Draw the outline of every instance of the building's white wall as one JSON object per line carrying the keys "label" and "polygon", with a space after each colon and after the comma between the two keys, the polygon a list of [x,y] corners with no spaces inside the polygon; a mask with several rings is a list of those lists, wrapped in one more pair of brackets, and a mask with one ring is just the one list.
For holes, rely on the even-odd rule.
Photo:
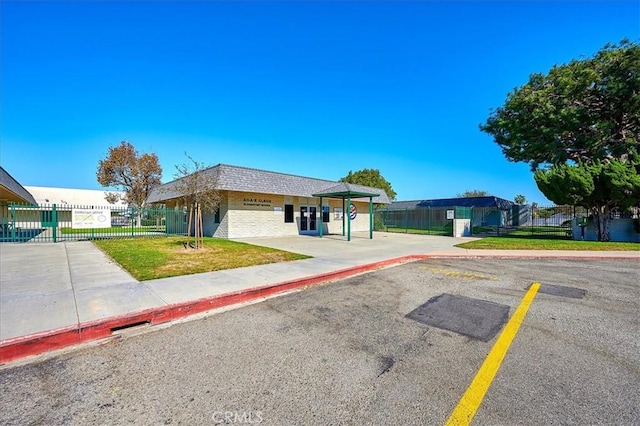
{"label": "building's white wall", "polygon": [[[316,231],[311,233],[318,233],[322,218],[322,214],[319,198],[286,196],[254,193],[236,192],[228,192],[228,201],[221,225],[213,236],[224,238],[239,238],[269,236],[287,236],[300,234],[300,206],[316,206]],[[342,234],[342,219],[336,216],[334,208],[342,209],[342,201],[333,199],[323,199],[323,205],[330,207],[329,222],[323,224],[323,234]],[[354,202],[358,211],[357,218],[350,223],[352,232],[369,230],[369,202]],[[294,204],[294,223],[285,223],[284,204]],[[223,224],[226,232],[220,232]]]}
{"label": "building's white wall", "polygon": [[56,204],[60,207],[65,205],[74,206],[86,206],[90,205],[104,207],[110,206],[127,208],[127,204],[121,200],[114,204],[110,204],[105,200],[105,192],[113,192],[118,194],[122,197],[126,194],[121,191],[91,190],[86,189],[64,188],[29,186],[23,187],[32,194],[37,203],[46,205]]}
{"label": "building's white wall", "polygon": [[[284,223],[284,196],[252,193],[230,192],[228,198],[228,238],[256,237],[261,236],[272,236],[291,235],[295,234],[295,223]],[[282,211],[274,211],[274,207],[280,207]]]}
{"label": "building's white wall", "polygon": [[[609,222],[610,240],[617,242],[640,242],[640,234],[636,233],[633,226],[633,219],[614,219]],[[589,224],[584,230],[584,240],[589,241],[597,241],[597,232],[593,224]],[[572,231],[574,240],[581,240],[581,227],[577,225],[575,219],[572,223]]]}

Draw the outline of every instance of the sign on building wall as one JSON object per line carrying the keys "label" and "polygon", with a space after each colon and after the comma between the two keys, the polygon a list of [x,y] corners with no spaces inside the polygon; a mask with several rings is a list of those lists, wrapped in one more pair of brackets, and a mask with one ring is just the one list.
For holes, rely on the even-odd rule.
{"label": "sign on building wall", "polygon": [[76,209],[75,207],[72,211],[72,229],[79,229],[102,228],[107,228],[111,227],[111,210],[107,209]]}
{"label": "sign on building wall", "polygon": [[336,207],[335,209],[334,207],[334,219],[342,219],[343,217],[343,209],[341,208]]}
{"label": "sign on building wall", "polygon": [[243,209],[252,210],[272,210],[272,200],[268,198],[256,197],[246,197],[242,199],[242,205]]}

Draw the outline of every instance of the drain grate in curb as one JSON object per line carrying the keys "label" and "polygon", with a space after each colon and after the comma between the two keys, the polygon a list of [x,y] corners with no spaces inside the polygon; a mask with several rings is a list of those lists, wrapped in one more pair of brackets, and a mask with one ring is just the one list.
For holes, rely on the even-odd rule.
{"label": "drain grate in curb", "polygon": [[[538,292],[551,295],[565,297],[569,298],[582,299],[586,293],[586,290],[577,288],[562,286],[559,285],[541,284]],[[531,286],[526,289],[528,290]]]}
{"label": "drain grate in curb", "polygon": [[447,294],[443,294],[429,300],[406,315],[407,318],[415,320],[424,324],[443,329],[486,342],[492,339],[501,329],[509,318],[509,306],[478,299]]}

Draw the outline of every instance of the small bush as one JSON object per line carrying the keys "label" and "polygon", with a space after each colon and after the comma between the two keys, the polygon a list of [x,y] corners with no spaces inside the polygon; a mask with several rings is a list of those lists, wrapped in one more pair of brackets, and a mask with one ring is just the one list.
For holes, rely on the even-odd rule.
{"label": "small bush", "polygon": [[375,216],[374,223],[374,230],[377,231],[385,231],[386,229],[386,227],[382,218],[376,217]]}

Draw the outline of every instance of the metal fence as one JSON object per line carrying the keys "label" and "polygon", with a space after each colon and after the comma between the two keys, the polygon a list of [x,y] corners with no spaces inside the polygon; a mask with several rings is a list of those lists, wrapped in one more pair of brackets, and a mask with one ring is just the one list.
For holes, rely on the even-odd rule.
{"label": "metal fence", "polygon": [[145,237],[164,237],[170,235],[185,235],[187,226],[185,211],[163,208],[155,208],[136,209],[131,207],[41,204],[42,205],[16,204],[12,203],[2,207],[0,211],[0,242],[54,242],[103,239]]}
{"label": "metal fence", "polygon": [[392,209],[394,208],[376,210],[374,214],[374,225],[376,230],[381,231],[407,233],[432,235],[453,236],[453,223],[452,218],[470,218],[471,209],[467,207],[454,207],[438,207],[434,208],[430,207],[410,209]]}
{"label": "metal fence", "polygon": [[[581,207],[562,205],[541,206],[537,205],[514,205],[507,209],[500,210],[496,208],[480,208],[474,209],[475,217],[479,219],[473,223],[473,233],[478,236],[533,237],[561,239],[572,239],[572,229],[577,217],[587,217],[587,210]],[[487,217],[494,218],[491,220],[481,220]]]}
{"label": "metal fence", "polygon": [[[479,236],[537,236],[545,238],[572,239],[572,225],[577,217],[588,217],[588,213],[583,207],[567,206],[513,205],[506,209],[500,209],[496,207],[425,207],[399,210],[391,208],[375,211],[375,228],[380,231],[451,236],[453,229],[450,213],[447,217],[447,211],[454,211],[454,218],[471,218],[472,235]],[[617,217],[624,213],[616,212]],[[468,216],[465,215],[464,211],[469,211]]]}

